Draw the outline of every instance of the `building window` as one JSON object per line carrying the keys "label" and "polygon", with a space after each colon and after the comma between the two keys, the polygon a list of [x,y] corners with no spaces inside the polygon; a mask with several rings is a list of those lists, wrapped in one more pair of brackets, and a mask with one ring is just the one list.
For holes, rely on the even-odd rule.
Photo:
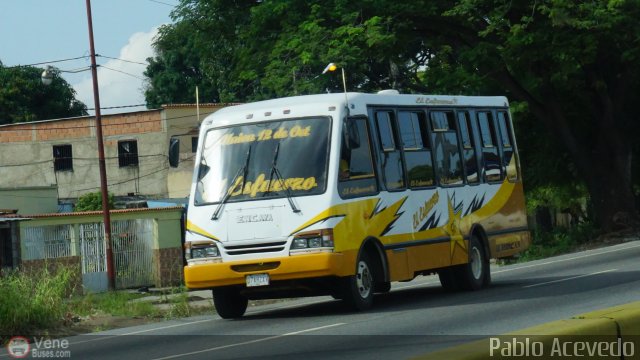
{"label": "building window", "polygon": [[63,145],[54,145],[53,148],[54,170],[57,171],[73,171],[72,154],[72,145],[68,144]]}
{"label": "building window", "polygon": [[192,137],[191,140],[191,151],[192,153],[196,153],[197,152],[198,142],[198,137]]}
{"label": "building window", "polygon": [[138,157],[137,140],[127,140],[125,141],[118,141],[118,158],[120,167],[138,166]]}

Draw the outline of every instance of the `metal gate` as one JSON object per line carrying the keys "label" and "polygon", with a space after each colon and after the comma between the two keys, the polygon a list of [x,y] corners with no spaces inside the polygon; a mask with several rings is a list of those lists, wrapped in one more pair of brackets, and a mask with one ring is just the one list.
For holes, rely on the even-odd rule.
{"label": "metal gate", "polygon": [[86,290],[97,292],[108,291],[108,279],[106,261],[106,256],[104,236],[104,228],[102,223],[88,223],[79,225],[83,284]]}
{"label": "metal gate", "polygon": [[136,219],[134,220],[125,220],[112,222],[112,240],[115,276],[115,285],[118,289],[153,285],[154,281],[153,250],[153,241],[154,221],[151,219]]}

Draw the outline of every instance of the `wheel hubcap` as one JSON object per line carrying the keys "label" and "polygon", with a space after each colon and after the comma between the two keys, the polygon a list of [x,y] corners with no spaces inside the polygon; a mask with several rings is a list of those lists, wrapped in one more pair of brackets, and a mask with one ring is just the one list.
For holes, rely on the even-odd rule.
{"label": "wheel hubcap", "polygon": [[471,250],[471,256],[470,261],[471,271],[474,278],[478,280],[481,278],[482,274],[482,255],[481,257],[480,251],[477,247],[473,247]]}
{"label": "wheel hubcap", "polygon": [[358,288],[359,293],[362,298],[367,298],[371,291],[373,281],[370,270],[368,266],[365,262],[361,261],[358,264],[358,270],[356,276],[356,284]]}

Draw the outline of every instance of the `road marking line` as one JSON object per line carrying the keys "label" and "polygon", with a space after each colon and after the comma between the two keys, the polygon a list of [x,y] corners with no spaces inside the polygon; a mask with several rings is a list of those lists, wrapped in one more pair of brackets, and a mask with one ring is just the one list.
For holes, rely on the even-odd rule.
{"label": "road marking line", "polygon": [[241,346],[262,342],[276,339],[308,332],[339,326],[347,324],[345,323],[337,323],[334,324],[318,327],[279,335],[238,343],[220,346],[212,348],[195,351],[186,353],[178,354],[173,355],[165,357],[153,359],[154,360],[164,360],[187,356],[224,349]]}
{"label": "road marking line", "polygon": [[640,247],[640,243],[636,244],[638,245],[633,246],[629,246],[617,249],[610,250],[591,254],[587,254],[582,256],[578,256],[570,258],[556,260],[554,261],[550,261],[534,264],[527,265],[506,269],[491,272],[493,274],[500,273],[517,270],[534,267],[556,263],[574,260],[581,259],[598,255],[606,254],[608,253],[626,250],[634,248]]}
{"label": "road marking line", "polygon": [[282,336],[286,336],[295,335],[302,333],[310,332],[327,328],[329,328],[344,325],[347,323],[335,323],[337,324],[333,324],[319,327],[303,330],[294,332],[287,333],[282,335]]}
{"label": "road marking line", "polygon": [[575,279],[580,278],[586,277],[599,274],[610,272],[618,270],[619,269],[608,269],[610,270],[606,270],[592,273],[583,275],[580,275],[568,278],[556,280],[540,283],[524,286],[521,288],[530,288],[555,283],[562,282]]}
{"label": "road marking line", "polygon": [[88,340],[84,340],[70,343],[70,345],[80,344],[85,343],[106,340],[116,337],[128,335],[132,335],[171,328],[195,324],[205,322],[213,321],[215,319],[204,319],[206,320],[201,320],[185,323],[176,324],[149,329],[131,332],[130,333],[120,334],[104,335],[102,336],[98,334],[92,334],[87,336],[95,336],[98,338]]}
{"label": "road marking line", "polygon": [[128,333],[118,335],[116,336],[133,335],[148,332],[159,330],[163,330],[165,329],[179,327],[189,325],[206,322],[212,321],[215,319],[204,319],[206,320],[201,320],[185,323],[175,324],[151,329],[136,331]]}

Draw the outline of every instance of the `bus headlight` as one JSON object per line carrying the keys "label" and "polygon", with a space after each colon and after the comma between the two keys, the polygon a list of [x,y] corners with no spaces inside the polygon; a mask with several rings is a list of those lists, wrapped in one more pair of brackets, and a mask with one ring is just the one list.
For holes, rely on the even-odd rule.
{"label": "bus headlight", "polygon": [[323,251],[333,251],[334,243],[332,229],[323,229],[321,230],[308,232],[297,234],[292,241],[291,250],[291,254],[298,253],[303,253]]}
{"label": "bus headlight", "polygon": [[220,252],[216,244],[212,241],[193,241],[185,243],[185,257],[188,263],[197,262],[212,262],[219,261],[221,257]]}
{"label": "bus headlight", "polygon": [[219,251],[217,247],[218,246],[213,245],[212,246],[200,247],[192,248],[191,253],[192,259],[204,258],[211,257],[219,257]]}

